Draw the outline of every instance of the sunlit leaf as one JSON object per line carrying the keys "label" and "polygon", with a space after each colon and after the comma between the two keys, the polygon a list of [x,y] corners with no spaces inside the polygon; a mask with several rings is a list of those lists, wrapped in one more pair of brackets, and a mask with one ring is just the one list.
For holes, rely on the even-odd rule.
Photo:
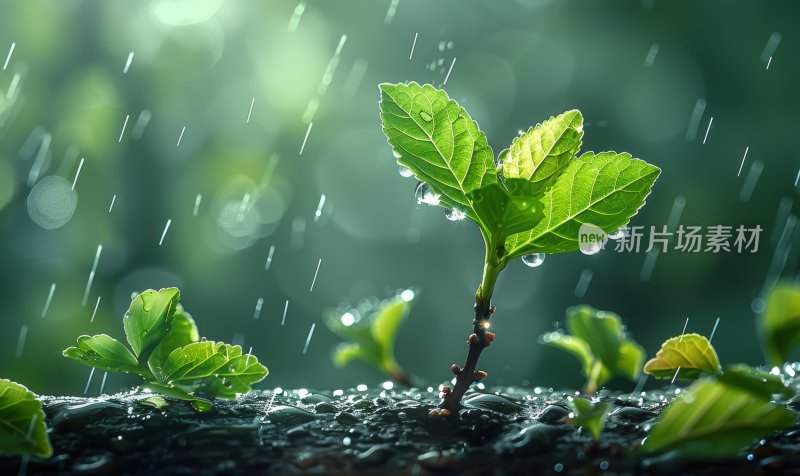
{"label": "sunlit leaf", "polygon": [[751,393],[738,386],[731,386],[711,378],[704,378],[694,383],[686,392],[671,403],[663,413],[643,444],[644,451],[653,453],[657,452],[674,451],[684,457],[711,458],[735,455],[740,449],[752,441],[776,431],[792,426],[795,418],[793,413],[772,403],[760,393]]}
{"label": "sunlit leaf", "polygon": [[673,379],[677,373],[677,378],[681,379],[694,380],[699,378],[704,374],[721,374],[720,364],[715,350],[706,337],[693,333],[685,334],[671,338],[664,342],[654,358],[648,361],[644,367],[644,372],[661,379]]}
{"label": "sunlit leaf", "polygon": [[563,350],[575,356],[579,361],[583,369],[584,374],[588,376],[590,374],[595,361],[595,358],[586,342],[581,339],[563,333],[558,331],[555,331],[540,335],[539,342],[545,345]]}
{"label": "sunlit leaf", "polygon": [[573,414],[569,420],[570,424],[585,428],[592,436],[594,440],[598,440],[602,431],[610,404],[602,402],[593,403],[587,399],[577,397],[571,399],[570,404]]}
{"label": "sunlit leaf", "polygon": [[502,166],[503,176],[507,179],[519,178],[527,181],[535,186],[531,189],[537,192],[542,191],[550,180],[562,172],[579,151],[583,134],[583,118],[580,112],[576,110],[571,110],[547,120],[531,128],[519,137],[515,138],[507,154],[503,157],[499,158],[498,163]]}
{"label": "sunlit leaf", "polygon": [[609,152],[597,153],[587,152],[569,163],[553,180],[541,197],[544,217],[533,229],[509,236],[504,244],[508,258],[539,252],[551,254],[578,250],[579,227],[585,223],[591,223],[609,234],[627,223],[643,204],[660,172],[659,168],[624,153]]}
{"label": "sunlit leaf", "polygon": [[[142,374],[143,373],[134,355],[120,342],[105,334],[101,334],[92,336],[84,335],[77,338],[77,346],[68,348],[63,351],[63,355],[86,365],[104,370]],[[144,371],[145,376],[149,375]]]}
{"label": "sunlit leaf", "polygon": [[0,383],[0,455],[32,455],[44,457],[50,457],[53,451],[46,432],[45,417],[41,404],[32,392],[22,385],[3,379]]}
{"label": "sunlit leaf", "polygon": [[169,330],[169,324],[174,314],[180,294],[178,288],[166,288],[158,291],[152,290],[144,291],[134,298],[128,310],[123,318],[123,324],[126,336],[134,354],[138,359],[140,363],[146,363],[151,353]]}
{"label": "sunlit leaf", "polygon": [[421,86],[414,82],[406,84],[380,84],[381,98],[380,107],[384,133],[398,157],[397,162],[411,170],[418,179],[428,184],[433,191],[441,195],[440,200],[446,206],[462,210],[472,219],[477,221],[477,217],[466,194],[487,184],[497,182],[493,153],[483,133],[462,107],[448,97],[447,93],[430,85]]}
{"label": "sunlit leaf", "polygon": [[766,306],[760,321],[760,329],[768,362],[772,366],[780,366],[786,361],[791,350],[795,348],[800,341],[800,287],[790,283],[779,283],[770,291],[766,301]]}

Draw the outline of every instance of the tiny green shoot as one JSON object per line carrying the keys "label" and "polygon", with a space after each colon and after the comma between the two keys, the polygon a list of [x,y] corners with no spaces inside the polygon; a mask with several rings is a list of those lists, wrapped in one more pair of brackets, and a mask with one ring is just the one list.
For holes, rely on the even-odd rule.
{"label": "tiny green shoot", "polygon": [[554,331],[542,335],[539,340],[542,344],[563,350],[575,356],[581,364],[583,373],[587,380],[584,389],[586,393],[594,393],[613,376],[619,376],[634,380],[638,377],[644,357],[644,351],[627,333],[618,315],[607,311],[600,311],[585,305],[567,308],[566,325],[569,335],[561,331]]}
{"label": "tiny green shoot", "polygon": [[130,349],[112,337],[102,334],[92,336],[84,335],[78,338],[77,345],[64,350],[64,356],[95,368],[139,375],[144,381],[143,389],[169,397],[189,401],[199,412],[211,409],[211,402],[205,398],[231,399],[251,390],[251,386],[266,377],[268,370],[254,355],[243,355],[241,347],[213,341],[200,340],[198,330],[194,320],[178,303],[180,295],[178,288],[166,288],[158,291],[148,290],[136,295],[123,319],[123,326]]}
{"label": "tiny green shoot", "polygon": [[331,331],[347,341],[340,344],[333,350],[332,359],[336,366],[343,367],[355,360],[361,360],[388,375],[400,384],[410,386],[409,378],[398,363],[394,354],[394,345],[399,328],[408,315],[410,309],[418,295],[417,289],[406,289],[393,296],[380,302],[375,299],[362,301],[356,308],[329,310],[325,316],[325,322]]}
{"label": "tiny green shoot", "polygon": [[714,348],[706,337],[693,333],[685,334],[671,338],[664,342],[654,358],[648,361],[643,368],[644,372],[660,379],[672,379],[695,380],[704,374],[721,374],[719,359]]}
{"label": "tiny green shoot", "polygon": [[0,455],[23,455],[45,457],[50,457],[53,452],[47,433],[45,422],[45,415],[41,404],[33,393],[24,386],[5,379],[0,379]]}
{"label": "tiny green shoot", "polygon": [[511,146],[495,157],[486,137],[466,111],[443,90],[411,82],[395,84],[381,83],[380,115],[384,132],[400,166],[407,168],[431,195],[420,202],[443,205],[450,216],[467,217],[476,224],[482,235],[485,247],[482,278],[475,295],[473,330],[468,339],[469,351],[463,367],[453,364],[451,369],[456,376],[455,387],[444,387],[443,409],[453,411],[459,408],[462,397],[472,383],[487,376],[486,372],[477,370],[477,363],[481,353],[496,336],[488,331],[491,316],[496,309],[491,300],[498,276],[512,260],[535,253],[559,253],[579,250],[579,230],[582,224],[591,223],[605,233],[611,233],[626,225],[642,206],[660,172],[659,168],[624,153],[610,152],[578,154],[583,134],[583,117],[579,111],[571,110],[540,123],[512,141]]}
{"label": "tiny green shoot", "polygon": [[568,421],[571,425],[581,427],[590,433],[594,440],[599,440],[602,430],[604,426],[607,413],[611,405],[604,402],[593,402],[588,399],[577,397],[570,397],[569,401],[571,412]]}

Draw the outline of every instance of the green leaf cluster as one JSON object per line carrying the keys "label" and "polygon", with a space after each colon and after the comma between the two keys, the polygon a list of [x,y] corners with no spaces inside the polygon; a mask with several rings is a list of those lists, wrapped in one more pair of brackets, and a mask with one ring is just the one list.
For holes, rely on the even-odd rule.
{"label": "green leaf cluster", "polygon": [[500,153],[496,165],[485,135],[465,110],[439,88],[413,83],[381,84],[381,116],[384,132],[400,163],[438,194],[442,206],[461,211],[479,226],[491,255],[500,255],[495,266],[501,270],[509,259],[532,253],[557,253],[578,250],[578,233],[581,223],[591,223],[610,233],[625,225],[643,204],[660,172],[658,168],[624,153],[610,152],[578,154],[583,136],[583,117],[579,111],[571,110],[536,125],[514,140],[509,148]]}
{"label": "green leaf cluster", "polygon": [[602,431],[608,411],[611,405],[604,402],[593,402],[587,399],[578,397],[570,398],[571,415],[568,421],[572,425],[585,428],[592,436],[593,440],[598,440]]}
{"label": "green leaf cluster", "polygon": [[344,310],[340,309],[327,311],[324,321],[331,331],[347,341],[340,344],[333,350],[332,359],[336,366],[342,367],[354,360],[361,360],[373,366],[380,371],[395,378],[402,372],[394,354],[394,344],[397,333],[418,295],[416,290],[408,289],[389,298],[374,304],[367,302],[358,309]]}
{"label": "green leaf cluster", "polygon": [[593,393],[615,375],[634,380],[638,377],[644,357],[644,351],[626,332],[619,316],[610,312],[597,310],[587,305],[582,305],[567,309],[566,326],[568,334],[561,331],[549,332],[539,337],[540,343],[566,351],[576,357],[582,365],[583,372],[587,379],[585,389],[587,393]]}
{"label": "green leaf cluster", "polygon": [[95,368],[137,374],[145,380],[143,388],[171,397],[190,401],[199,410],[209,409],[211,405],[204,397],[230,399],[251,390],[251,386],[266,377],[268,370],[255,356],[243,355],[241,347],[218,342],[200,340],[195,320],[179,305],[180,292],[176,287],[158,290],[148,290],[136,295],[123,319],[123,325],[129,348],[109,335],[101,334],[92,336],[84,335],[77,338],[77,345],[63,351],[64,356]]}
{"label": "green leaf cluster", "polygon": [[27,455],[45,457],[51,456],[53,452],[47,433],[45,422],[45,415],[42,409],[42,405],[33,393],[24,386],[5,379],[0,379],[0,455]]}

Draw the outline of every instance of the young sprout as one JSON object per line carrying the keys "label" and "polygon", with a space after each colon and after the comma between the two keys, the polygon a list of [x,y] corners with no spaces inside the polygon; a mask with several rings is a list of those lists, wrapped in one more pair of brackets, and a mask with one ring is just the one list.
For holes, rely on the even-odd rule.
{"label": "young sprout", "polygon": [[695,380],[704,374],[712,375],[721,373],[720,364],[715,349],[706,337],[696,334],[685,334],[668,339],[664,342],[654,358],[648,361],[643,368],[644,372],[660,379],[673,379]]}
{"label": "young sprout", "polygon": [[412,82],[380,85],[381,95],[380,107],[383,130],[399,164],[425,184],[420,188],[432,198],[420,202],[444,206],[449,214],[467,217],[476,224],[482,235],[485,247],[482,278],[475,295],[473,329],[468,340],[469,351],[452,391],[444,395],[441,407],[452,411],[459,408],[462,397],[476,377],[478,358],[493,339],[487,331],[487,325],[496,309],[491,300],[498,276],[512,260],[536,253],[551,254],[578,250],[580,225],[592,222],[601,233],[611,233],[624,226],[642,205],[661,170],[626,153],[607,152],[578,154],[583,133],[583,117],[579,111],[571,110],[538,124],[514,139],[509,149],[500,153],[497,162],[484,134],[464,110],[442,90]]}
{"label": "young sprout", "polygon": [[332,359],[335,365],[342,367],[355,359],[362,360],[389,376],[401,385],[412,386],[409,378],[397,362],[394,353],[394,345],[397,333],[402,323],[406,318],[418,294],[416,289],[406,289],[393,296],[380,302],[376,300],[366,300],[354,308],[330,310],[326,313],[325,322],[331,331],[348,341],[340,344],[333,350]]}
{"label": "young sprout", "polygon": [[549,332],[539,338],[540,343],[572,353],[580,361],[584,375],[587,379],[584,391],[590,394],[595,392],[614,376],[622,376],[634,381],[639,375],[645,352],[626,332],[619,317],[613,313],[605,311],[599,311],[589,306],[583,305],[567,309],[566,326],[569,334],[559,331]]}
{"label": "young sprout", "polygon": [[197,327],[193,319],[178,302],[180,294],[176,287],[158,290],[147,290],[135,296],[123,319],[123,326],[130,349],[108,335],[80,336],[76,346],[65,349],[63,355],[93,368],[137,374],[145,381],[142,389],[169,397],[190,401],[199,412],[211,409],[211,402],[202,397],[230,399],[251,390],[251,386],[266,377],[269,370],[252,355],[243,355],[241,346],[212,341],[200,340]]}
{"label": "young sprout", "polygon": [[766,306],[758,322],[764,351],[769,365],[780,367],[786,362],[790,353],[795,350],[800,341],[800,286],[787,282],[777,284],[771,289],[766,299]]}
{"label": "young sprout", "polygon": [[571,412],[568,421],[571,425],[581,427],[590,433],[594,440],[599,440],[602,430],[604,426],[607,413],[611,405],[603,402],[598,402],[594,403],[587,399],[578,397],[570,398],[570,404]]}

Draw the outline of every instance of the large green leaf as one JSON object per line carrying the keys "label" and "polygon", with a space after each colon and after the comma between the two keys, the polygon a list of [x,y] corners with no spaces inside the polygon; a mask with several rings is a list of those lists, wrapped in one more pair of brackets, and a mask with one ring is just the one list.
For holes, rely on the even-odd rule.
{"label": "large green leaf", "polygon": [[53,451],[46,432],[45,415],[42,409],[42,404],[36,399],[35,395],[22,385],[3,379],[0,383],[0,454],[11,455],[32,455],[46,457],[51,456]]}
{"label": "large green leaf", "polygon": [[673,401],[663,413],[643,444],[643,450],[651,453],[669,451],[675,451],[685,457],[713,458],[735,455],[739,450],[753,440],[793,425],[795,418],[793,413],[772,403],[760,394],[749,392],[740,387],[728,385],[710,378],[704,378],[694,383],[685,394]]}
{"label": "large green leaf", "polygon": [[154,349],[167,333],[178,302],[180,294],[178,288],[166,288],[158,291],[152,290],[145,291],[134,298],[128,310],[123,318],[123,325],[128,342],[141,365],[145,364]]}
{"label": "large green leaf", "polygon": [[572,415],[569,421],[573,425],[585,428],[592,436],[594,440],[598,440],[602,431],[610,404],[603,402],[599,402],[593,403],[587,399],[577,397],[570,400],[570,406],[572,410]]}
{"label": "large green leaf", "polygon": [[481,225],[488,237],[493,238],[501,243],[509,235],[530,229],[536,225],[544,217],[540,204],[529,192],[529,188],[523,179],[505,179],[507,189],[498,183],[491,183],[469,193],[468,197],[472,200],[473,208],[480,220]]}
{"label": "large green leaf", "polygon": [[610,312],[597,310],[589,306],[574,306],[567,310],[566,326],[570,334],[586,342],[592,353],[612,374],[623,376],[630,379],[634,379],[638,377],[644,357],[644,351],[639,345],[629,338],[618,315]]}
{"label": "large green leaf", "polygon": [[101,334],[92,336],[84,335],[77,338],[77,346],[67,348],[63,352],[64,356],[80,362],[89,366],[105,370],[134,373],[142,375],[147,378],[146,372],[142,371],[134,355],[120,342],[105,334]]}
{"label": "large green leaf", "polygon": [[162,381],[188,391],[201,390],[209,396],[224,398],[232,398],[239,394],[250,391],[251,385],[263,379],[268,373],[267,368],[258,362],[257,358],[251,355],[243,355],[241,347],[212,341],[204,341],[190,344],[174,350],[168,357],[163,369],[164,377]]}
{"label": "large green leaf", "polygon": [[764,312],[760,320],[760,329],[764,345],[764,350],[769,364],[773,366],[781,366],[787,359],[788,354],[800,341],[800,286],[788,283],[779,283],[769,293]]}
{"label": "large green leaf", "polygon": [[694,380],[705,374],[717,374],[721,373],[719,361],[715,349],[706,337],[692,333],[671,338],[664,342],[654,358],[648,361],[644,367],[644,372],[657,378],[668,379],[675,378],[677,371],[677,378],[683,379]]}
{"label": "large green leaf", "polygon": [[446,206],[463,210],[473,221],[478,219],[466,194],[487,184],[497,182],[493,153],[483,133],[462,107],[448,97],[447,93],[428,84],[421,86],[414,82],[406,84],[380,84],[381,98],[380,107],[384,133],[398,158],[397,162],[411,170],[418,179],[427,183],[433,191],[441,195],[440,200]]}
{"label": "large green leaf", "polygon": [[163,379],[164,375],[162,369],[167,359],[171,352],[180,347],[199,341],[199,333],[195,322],[191,315],[184,310],[182,306],[178,304],[174,315],[169,324],[169,329],[164,337],[155,348],[148,360],[148,366],[155,376],[159,379]]}
{"label": "large green leaf", "polygon": [[544,217],[533,229],[509,236],[505,243],[506,255],[510,258],[536,252],[554,253],[578,250],[579,231],[581,224],[590,223],[609,233],[615,231],[627,223],[643,204],[660,172],[659,168],[637,159],[626,153],[606,152],[597,154],[588,152],[569,163],[554,179],[541,197]]}
{"label": "large green leaf", "polygon": [[521,178],[534,184],[534,190],[539,191],[543,190],[548,182],[562,171],[576,155],[580,149],[583,132],[583,118],[580,112],[576,110],[571,110],[536,125],[514,140],[506,155],[500,161],[504,178]]}
{"label": "large green leaf", "polygon": [[779,395],[785,398],[793,396],[795,392],[784,384],[780,376],[751,367],[745,364],[734,364],[726,366],[722,375],[718,376],[719,380],[731,386],[739,387],[751,393],[759,394],[764,398],[770,399],[775,395]]}

